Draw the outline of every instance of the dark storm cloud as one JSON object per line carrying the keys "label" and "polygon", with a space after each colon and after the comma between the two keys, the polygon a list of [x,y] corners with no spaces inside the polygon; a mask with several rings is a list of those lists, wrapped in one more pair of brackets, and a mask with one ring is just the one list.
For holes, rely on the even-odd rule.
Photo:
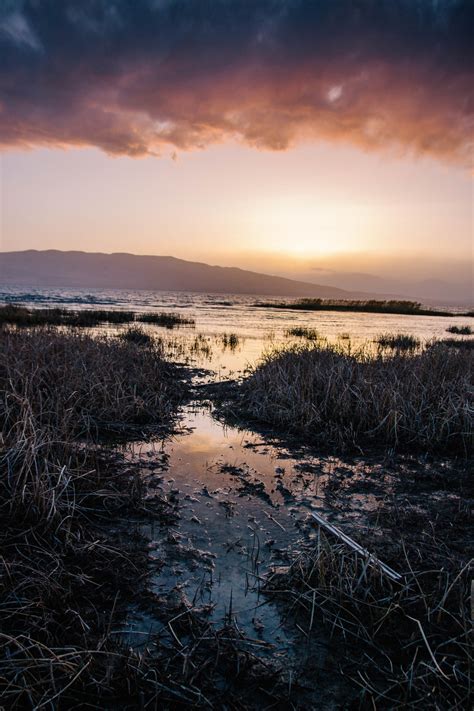
{"label": "dark storm cloud", "polygon": [[468,164],[472,141],[472,52],[470,38],[474,21],[474,3],[466,0],[239,0],[4,0],[0,5],[0,143],[4,146],[96,146],[112,154],[144,155],[191,149],[234,137],[261,148],[284,149],[301,138],[351,142],[367,149],[390,148],[434,155],[442,159]]}

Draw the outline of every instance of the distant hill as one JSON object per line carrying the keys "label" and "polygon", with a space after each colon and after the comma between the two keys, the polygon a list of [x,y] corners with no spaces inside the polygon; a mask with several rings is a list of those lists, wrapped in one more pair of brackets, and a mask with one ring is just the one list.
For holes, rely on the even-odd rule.
{"label": "distant hill", "polygon": [[343,299],[363,298],[371,294],[347,291],[343,289],[263,274],[231,267],[212,266],[204,263],[192,262],[168,256],[145,256],[122,253],[113,254],[50,250],[45,251],[29,250],[20,252],[0,252],[0,284],[36,287],[58,287],[144,289],[217,293],[253,294],[275,296],[313,297]]}

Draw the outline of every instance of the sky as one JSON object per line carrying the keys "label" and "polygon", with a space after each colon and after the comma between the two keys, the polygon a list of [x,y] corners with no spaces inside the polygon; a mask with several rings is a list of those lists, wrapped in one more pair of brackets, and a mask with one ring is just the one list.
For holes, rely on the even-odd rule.
{"label": "sky", "polygon": [[167,254],[213,264],[231,265],[349,288],[463,299],[472,295],[473,223],[472,179],[473,119],[473,61],[470,37],[474,24],[474,4],[466,0],[199,0],[63,0],[4,0],[0,6],[0,83],[1,213],[0,250],[51,249]]}

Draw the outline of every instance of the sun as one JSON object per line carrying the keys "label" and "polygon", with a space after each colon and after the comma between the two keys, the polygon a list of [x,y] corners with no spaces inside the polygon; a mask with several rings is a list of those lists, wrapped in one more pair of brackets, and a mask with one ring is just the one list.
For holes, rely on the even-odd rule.
{"label": "sun", "polygon": [[365,248],[369,229],[367,216],[357,209],[351,209],[346,205],[340,205],[333,203],[324,203],[308,197],[294,197],[271,201],[267,204],[261,204],[255,211],[252,219],[255,237],[259,240],[259,246],[262,250],[301,259],[334,255],[339,253],[359,251]]}

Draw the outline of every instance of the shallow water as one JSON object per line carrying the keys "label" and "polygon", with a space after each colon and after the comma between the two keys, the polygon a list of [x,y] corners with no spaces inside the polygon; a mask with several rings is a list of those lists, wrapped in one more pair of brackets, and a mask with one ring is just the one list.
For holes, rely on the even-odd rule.
{"label": "shallow water", "polygon": [[[214,370],[223,378],[229,371],[232,376],[256,362],[263,352],[275,345],[289,342],[286,332],[290,327],[301,326],[316,329],[321,336],[332,342],[347,343],[347,335],[354,346],[372,340],[382,333],[410,333],[425,342],[433,338],[447,337],[446,328],[450,325],[474,324],[474,318],[458,317],[414,316],[386,314],[284,311],[270,308],[256,308],[252,305],[263,298],[267,302],[270,297],[228,294],[209,294],[181,292],[72,289],[29,289],[5,286],[0,293],[0,303],[6,301],[32,306],[43,307],[130,309],[140,311],[163,311],[181,314],[196,319],[196,328],[182,328],[169,331],[162,327],[152,326],[146,329],[170,340],[170,332],[173,337],[191,344],[198,332],[209,341],[212,352],[208,357],[201,351],[199,360],[212,363]],[[219,340],[222,333],[236,333],[240,338],[239,346],[235,349],[223,348]],[[464,311],[465,307],[459,309],[447,307],[450,311]]]}
{"label": "shallow water", "polygon": [[[289,462],[274,448],[263,443],[257,435],[222,426],[206,409],[190,407],[185,414],[182,434],[178,435],[165,449],[163,464],[166,468],[152,484],[151,494],[157,485],[163,494],[178,501],[180,518],[163,541],[161,532],[154,541],[152,530],[145,531],[152,541],[151,546],[166,564],[153,578],[153,591],[164,595],[171,589],[179,589],[194,606],[210,605],[209,620],[219,627],[231,621],[248,636],[256,639],[273,650],[287,651],[294,638],[285,628],[276,607],[267,602],[261,592],[261,578],[278,559],[278,551],[298,541],[305,512],[287,504],[278,485],[284,477],[281,471]],[[134,448],[134,455],[144,459],[148,454],[155,456],[152,445],[144,443]]]}
{"label": "shallow water", "polygon": [[[362,460],[355,462],[320,456],[308,451],[291,452],[276,441],[267,439],[253,432],[226,426],[214,418],[210,410],[197,403],[183,411],[182,431],[160,449],[148,442],[130,445],[129,456],[142,462],[151,497],[157,492],[178,504],[179,520],[165,532],[148,524],[140,530],[150,541],[149,548],[161,565],[153,575],[151,585],[154,592],[163,598],[169,595],[185,600],[189,608],[200,609],[207,607],[209,620],[216,630],[231,622],[263,656],[270,655],[274,660],[283,659],[296,670],[309,657],[316,669],[324,670],[327,653],[327,633],[315,627],[309,641],[287,616],[288,612],[262,594],[262,582],[272,568],[288,564],[288,551],[296,554],[302,542],[317,537],[318,532],[309,514],[316,510],[329,521],[364,526],[364,515],[377,507],[377,496],[371,491],[355,491],[342,503],[328,498],[328,481],[347,477],[352,482],[365,478],[369,469]],[[155,632],[160,629],[152,619],[131,614],[127,629],[132,638],[135,630],[140,641],[148,631]],[[390,475],[371,465],[370,476],[380,485],[390,486]]]}

